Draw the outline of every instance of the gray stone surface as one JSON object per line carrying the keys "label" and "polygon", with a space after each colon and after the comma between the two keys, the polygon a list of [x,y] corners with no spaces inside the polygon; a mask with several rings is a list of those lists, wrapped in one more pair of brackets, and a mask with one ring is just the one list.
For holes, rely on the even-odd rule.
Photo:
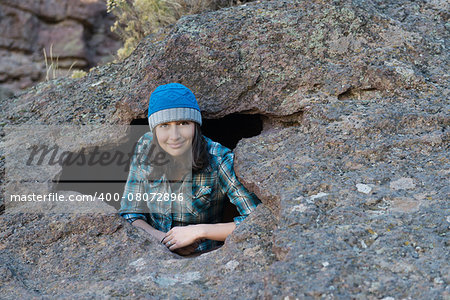
{"label": "gray stone surface", "polygon": [[[269,299],[449,299],[449,177],[448,144],[449,140],[448,91],[448,4],[436,1],[274,1],[248,4],[211,13],[183,18],[168,30],[168,37],[149,36],[124,63],[97,68],[86,77],[78,80],[58,80],[40,85],[9,101],[1,102],[1,126],[20,124],[128,124],[134,119],[145,117],[149,92],[159,84],[178,81],[194,90],[205,117],[214,118],[237,112],[263,114],[264,127],[261,135],[243,139],[237,144],[235,168],[240,180],[260,197],[263,204],[238,227],[219,250],[191,258],[182,258],[168,251],[155,240],[134,228],[106,209],[102,214],[4,214],[0,216],[0,271],[2,296],[10,299],[19,297],[101,297]],[[3,138],[2,157],[13,157],[21,144]],[[77,151],[87,138],[79,135],[67,146],[69,151]],[[61,169],[48,169],[47,176],[58,176]],[[89,142],[101,143],[102,133],[97,134]],[[371,187],[370,192],[360,192],[357,184]],[[119,141],[126,134],[119,134],[109,142]]]}

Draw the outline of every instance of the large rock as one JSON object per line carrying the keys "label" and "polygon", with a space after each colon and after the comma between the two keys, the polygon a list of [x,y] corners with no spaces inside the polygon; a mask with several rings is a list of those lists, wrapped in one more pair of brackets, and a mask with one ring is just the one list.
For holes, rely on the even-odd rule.
{"label": "large rock", "polygon": [[105,13],[105,7],[106,1],[92,0],[45,0],[41,1],[29,0],[4,0],[3,3],[7,6],[14,7],[24,11],[27,11],[44,19],[54,22],[60,22],[67,18],[76,19],[89,24],[92,25],[96,24],[95,18]]}
{"label": "large rock", "polygon": [[[84,41],[84,36],[85,34],[83,25],[74,21],[69,20],[60,22],[55,25],[45,26],[39,33],[39,43],[42,45],[47,45],[45,49],[48,56],[52,50],[53,60],[58,57],[58,61],[61,57],[63,59],[67,57],[86,58],[87,56],[87,52],[86,45]],[[85,66],[76,66],[80,68]],[[86,60],[85,64],[87,64]]]}
{"label": "large rock", "polygon": [[[112,60],[114,54],[120,46],[118,38],[109,31],[113,21],[113,17],[106,13],[106,1],[102,0],[85,1],[51,0],[42,1],[14,0],[5,0],[0,3],[0,47],[2,53],[0,57],[0,85],[16,92],[34,85],[38,82],[55,76],[67,75],[69,69],[86,69]],[[9,70],[11,65],[23,65],[24,59],[28,69],[33,69],[33,73],[29,73],[19,66],[13,73]],[[45,48],[47,59],[45,63],[44,51]],[[52,63],[55,70],[49,68]]]}
{"label": "large rock", "polygon": [[20,10],[16,8],[2,5],[0,7],[0,46],[4,49],[12,49],[26,52],[30,52],[33,50],[35,39],[35,31],[39,24],[38,17],[29,12]]}
{"label": "large rock", "polygon": [[[32,58],[28,55],[19,52],[17,53],[13,53],[4,50],[0,50],[0,56],[2,68],[0,71],[0,81],[6,81],[11,78],[16,78],[14,85],[24,89],[24,88],[29,87],[32,83],[37,81],[41,76],[43,64],[38,64],[32,61]],[[10,85],[4,83],[2,86],[6,87]]]}
{"label": "large rock", "polygon": [[[145,117],[149,92],[160,84],[174,81],[183,83],[195,91],[205,118],[216,118],[236,112],[263,114],[264,126],[261,135],[240,140],[236,149],[236,171],[241,181],[259,196],[263,204],[231,234],[223,247],[216,251],[185,259],[167,251],[158,242],[122,221],[105,203],[96,203],[99,214],[61,214],[58,205],[49,205],[47,213],[36,208],[40,214],[14,213],[32,204],[15,205],[0,217],[1,236],[2,294],[5,298],[26,297],[126,297],[225,298],[378,299],[444,299],[449,297],[448,233],[450,218],[448,207],[448,144],[449,138],[447,54],[444,43],[448,38],[445,7],[436,2],[382,1],[275,1],[249,4],[206,14],[182,18],[164,39],[157,35],[148,37],[125,62],[96,69],[84,78],[77,80],[59,80],[39,85],[17,98],[1,103],[2,125],[129,124],[135,119]],[[22,139],[17,136],[5,136],[2,151],[6,160],[24,156],[24,146],[29,147],[39,142],[40,135],[26,137],[26,130]],[[75,152],[85,145],[104,145],[105,129],[78,136],[66,136],[65,150]],[[46,178],[59,178],[62,168],[56,165],[42,171]],[[111,145],[126,138],[124,130],[106,141]],[[55,185],[39,185],[43,191],[51,192]],[[2,188],[12,183],[7,176]]]}

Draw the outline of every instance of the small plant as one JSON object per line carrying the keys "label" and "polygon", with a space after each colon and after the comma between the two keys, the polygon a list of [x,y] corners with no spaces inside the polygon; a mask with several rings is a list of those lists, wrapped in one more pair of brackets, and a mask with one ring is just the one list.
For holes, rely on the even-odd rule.
{"label": "small plant", "polygon": [[[46,76],[45,80],[48,81],[56,78],[62,75],[61,70],[59,67],[59,55],[55,59],[53,55],[53,44],[50,44],[49,51],[48,55],[45,48],[43,48],[44,57],[45,61],[46,69]],[[69,76],[74,79],[83,77],[87,75],[87,72],[77,69],[71,70],[76,65],[76,61],[70,65],[69,69],[64,72],[65,76]]]}
{"label": "small plant", "polygon": [[87,72],[86,72],[82,70],[73,70],[71,77],[72,79],[76,79],[81,78],[87,75]]}
{"label": "small plant", "polygon": [[112,13],[116,16],[116,20],[111,29],[111,31],[116,33],[125,42],[122,48],[118,50],[119,59],[122,59],[128,56],[135,48],[140,40],[145,36],[154,32],[161,27],[169,24],[175,22],[175,18],[171,14],[168,7],[167,2],[160,0],[107,0],[107,11]]}

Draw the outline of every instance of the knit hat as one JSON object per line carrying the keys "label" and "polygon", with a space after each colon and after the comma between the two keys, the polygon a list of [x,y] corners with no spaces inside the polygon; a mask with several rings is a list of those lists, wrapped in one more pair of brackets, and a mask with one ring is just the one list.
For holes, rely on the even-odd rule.
{"label": "knit hat", "polygon": [[202,123],[201,112],[195,97],[191,90],[179,83],[170,83],[168,84],[158,86],[151,94],[149,101],[148,116],[149,125],[151,131],[159,124],[175,121],[187,120],[196,122],[201,125]]}

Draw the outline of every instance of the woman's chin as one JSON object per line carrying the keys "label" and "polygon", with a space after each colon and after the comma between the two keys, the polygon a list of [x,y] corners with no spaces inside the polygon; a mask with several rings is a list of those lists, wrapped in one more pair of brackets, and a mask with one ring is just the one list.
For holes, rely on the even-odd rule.
{"label": "woman's chin", "polygon": [[177,159],[183,158],[183,157],[187,156],[188,152],[189,149],[177,148],[179,149],[168,149],[168,151],[166,151],[168,154]]}

